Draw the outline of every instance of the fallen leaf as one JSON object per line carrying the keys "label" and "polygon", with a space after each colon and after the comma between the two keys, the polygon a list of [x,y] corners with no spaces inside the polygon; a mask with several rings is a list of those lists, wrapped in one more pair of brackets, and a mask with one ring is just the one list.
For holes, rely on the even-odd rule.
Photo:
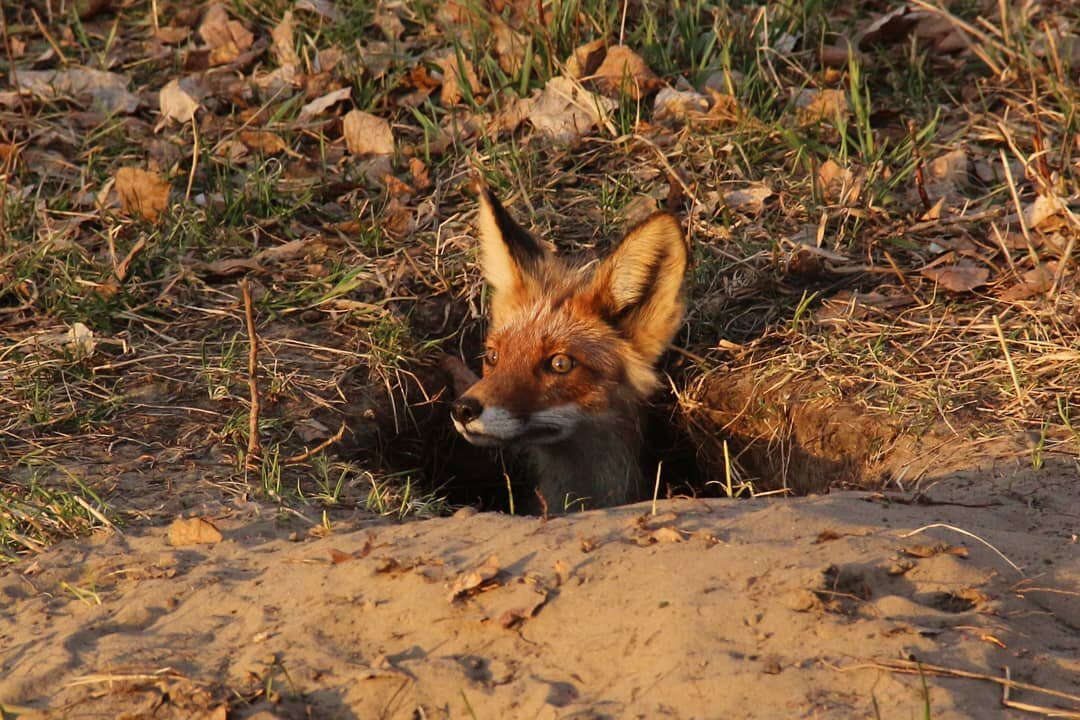
{"label": "fallen leaf", "polygon": [[963,546],[957,546],[942,544],[937,544],[933,545],[913,545],[902,548],[903,553],[908,556],[925,559],[938,555],[945,554],[960,557],[968,557],[968,549]]}
{"label": "fallen leaf", "polygon": [[283,15],[281,20],[271,31],[273,53],[281,66],[300,66],[300,59],[296,52],[294,45],[294,36],[293,15],[292,11],[286,11]]}
{"label": "fallen leaf", "polygon": [[1044,263],[1022,274],[1020,281],[1001,292],[998,297],[1003,301],[1012,302],[1024,300],[1047,293],[1053,285],[1058,266],[1057,262]]}
{"label": "fallen leaf", "polygon": [[222,534],[209,520],[199,517],[192,518],[179,518],[170,525],[168,531],[168,538],[169,544],[175,547],[181,547],[199,544],[214,544],[222,541]]}
{"label": "fallen leaf", "polygon": [[516,76],[524,65],[525,55],[530,46],[530,38],[524,34],[516,32],[498,15],[493,15],[491,20],[492,24],[492,34],[495,52],[500,68],[509,75]]}
{"label": "fallen leaf", "polygon": [[866,50],[877,46],[894,44],[905,39],[914,27],[918,18],[913,16],[907,4],[902,4],[891,11],[872,20],[861,28],[856,35],[856,45],[861,49]]}
{"label": "fallen leaf", "polygon": [[76,322],[68,329],[65,339],[65,344],[76,358],[84,359],[92,356],[96,347],[96,343],[93,331],[87,326],[80,322]]}
{"label": "fallen leaf", "polygon": [[1029,229],[1038,229],[1049,220],[1054,217],[1064,209],[1064,203],[1056,195],[1040,195],[1023,209],[1024,220],[1026,225]]}
{"label": "fallen leaf", "polygon": [[336,23],[340,17],[339,13],[332,0],[297,0],[294,9],[310,11],[328,20],[332,23]]}
{"label": "fallen leaf", "polygon": [[852,60],[862,61],[862,55],[852,44],[847,38],[841,36],[834,45],[826,46],[822,46],[820,56],[822,65],[826,67],[844,69],[848,67]]}
{"label": "fallen leaf", "polygon": [[467,85],[471,94],[479,93],[483,88],[471,62],[453,51],[435,61],[443,76],[440,94],[440,101],[442,105],[447,106],[455,105],[462,99],[464,92],[462,88]]}
{"label": "fallen leaf", "polygon": [[337,548],[330,548],[329,552],[331,559],[331,563],[334,565],[338,565],[351,560],[355,559],[353,555],[336,549]]}
{"label": "fallen leaf", "polygon": [[604,59],[607,49],[607,41],[603,37],[580,46],[574,50],[565,63],[565,76],[578,80],[594,74]]}
{"label": "fallen leaf", "polygon": [[654,108],[653,119],[659,122],[678,120],[684,121],[693,117],[705,114],[710,108],[709,98],[694,91],[681,90],[665,87],[660,89],[654,100]]}
{"label": "fallen leaf", "polygon": [[980,286],[985,285],[989,277],[989,269],[970,262],[963,261],[951,266],[940,266],[923,268],[920,273],[925,277],[937,283],[946,289],[955,292],[966,292]]}
{"label": "fallen leaf", "polygon": [[274,132],[263,130],[246,130],[239,133],[239,138],[244,145],[251,150],[267,155],[273,155],[285,151],[288,147],[284,140]]}
{"label": "fallen leaf", "polygon": [[428,168],[421,159],[414,157],[409,159],[409,169],[413,182],[414,188],[419,191],[423,191],[430,188],[432,184]]}
{"label": "fallen leaf", "polygon": [[154,34],[155,39],[164,44],[169,45],[178,45],[183,43],[190,36],[191,28],[184,26],[170,26],[162,26],[157,29]]}
{"label": "fallen leaf", "polygon": [[154,222],[163,210],[167,209],[170,186],[168,182],[155,173],[135,167],[122,167],[115,174],[115,188],[120,198],[123,211],[130,215],[137,215]]}
{"label": "fallen leaf", "polygon": [[211,50],[209,61],[211,65],[220,65],[235,61],[242,53],[253,45],[255,36],[238,21],[230,19],[225,6],[221,4],[213,4],[206,12],[198,31],[203,40]]}
{"label": "fallen leaf", "polygon": [[394,139],[390,125],[386,119],[355,109],[350,111],[343,117],[343,133],[349,152],[355,155],[392,155],[394,151]]}
{"label": "fallen leaf", "polygon": [[862,179],[856,179],[855,174],[849,169],[843,167],[831,159],[827,159],[819,168],[816,177],[818,190],[824,200],[830,203],[850,203],[858,199],[862,188]]}
{"label": "fallen leaf", "polygon": [[480,566],[462,574],[453,585],[448,599],[452,602],[466,595],[472,595],[494,586],[493,582],[500,571],[497,556],[492,555]]}
{"label": "fallen leaf", "polygon": [[970,158],[965,148],[961,147],[935,158],[926,164],[926,171],[925,188],[928,194],[935,199],[943,197],[953,201],[962,195],[962,190],[970,185],[969,174],[971,166]]}
{"label": "fallen leaf", "polygon": [[662,86],[662,82],[645,63],[643,59],[627,47],[622,45],[617,45],[608,49],[603,61],[593,75],[598,88],[606,95],[617,98],[624,93],[637,101]]}
{"label": "fallen leaf", "polygon": [[328,93],[308,103],[302,107],[299,113],[299,120],[302,121],[310,120],[315,117],[322,114],[328,109],[337,103],[351,98],[351,94],[352,88],[347,86]]}
{"label": "fallen leaf", "polygon": [[387,40],[394,41],[401,37],[405,31],[405,27],[398,14],[403,7],[398,3],[393,3],[379,2],[372,20],[372,24],[379,29]]}
{"label": "fallen leaf", "polygon": [[758,183],[742,188],[724,193],[723,200],[730,209],[747,214],[756,215],[763,211],[766,200],[774,194],[770,188],[763,184]]}
{"label": "fallen leaf", "polygon": [[798,121],[803,126],[811,125],[825,121],[834,121],[840,117],[846,116],[850,111],[846,94],[843,90],[835,89],[828,89],[820,90],[812,88],[802,88],[795,91],[793,95]]}
{"label": "fallen leaf", "polygon": [[528,120],[539,133],[547,135],[560,142],[571,142],[590,132],[597,124],[607,121],[608,115],[617,105],[614,100],[586,91],[570,78],[559,76],[549,79],[543,90],[529,109]]}
{"label": "fallen leaf", "polygon": [[109,113],[130,113],[136,111],[139,98],[128,90],[128,77],[120,74],[84,68],[69,68],[62,70],[20,70],[17,75],[17,88],[26,91],[43,100],[51,100],[69,96],[78,98],[89,97],[92,103]]}
{"label": "fallen leaf", "polygon": [[199,100],[182,85],[182,81],[174,78],[159,91],[159,109],[163,119],[159,124],[158,129],[170,120],[186,124],[192,120],[196,111],[200,106]]}

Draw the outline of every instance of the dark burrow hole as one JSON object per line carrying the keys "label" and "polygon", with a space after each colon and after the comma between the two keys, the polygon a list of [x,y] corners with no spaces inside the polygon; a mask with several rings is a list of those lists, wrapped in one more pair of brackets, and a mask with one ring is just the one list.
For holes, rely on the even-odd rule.
{"label": "dark burrow hole", "polygon": [[[795,495],[828,491],[833,488],[878,485],[881,481],[880,463],[873,462],[883,447],[893,444],[894,431],[848,407],[803,399],[814,395],[789,386],[764,394],[759,375],[737,371],[694,378],[688,370],[668,366],[676,387],[683,386],[681,403],[671,390],[656,394],[646,412],[642,469],[649,492],[661,466],[659,497],[722,497],[780,490]],[[351,433],[341,450],[365,465],[392,474],[411,476],[455,505],[470,505],[483,510],[509,511],[512,492],[515,513],[535,512],[538,508],[527,474],[508,455],[467,444],[453,429],[448,413],[454,396],[450,377],[434,357],[397,374],[394,398],[369,392],[379,384],[369,382],[367,396],[359,387],[352,397],[365,398],[350,409]]]}

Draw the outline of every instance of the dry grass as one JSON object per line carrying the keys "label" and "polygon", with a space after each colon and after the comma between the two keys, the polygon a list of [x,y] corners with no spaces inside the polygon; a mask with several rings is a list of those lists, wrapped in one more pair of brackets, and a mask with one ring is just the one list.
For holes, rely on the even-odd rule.
{"label": "dry grass", "polygon": [[[346,518],[356,506],[398,515],[438,512],[474,459],[453,442],[439,403],[447,388],[430,360],[437,349],[472,360],[482,333],[483,289],[473,261],[471,180],[480,173],[529,226],[570,254],[601,249],[629,223],[657,205],[674,204],[685,214],[694,251],[690,310],[670,365],[680,424],[699,425],[698,442],[719,443],[741,429],[781,454],[791,452],[797,429],[751,407],[755,401],[847,407],[916,437],[930,430],[968,440],[1020,438],[1033,465],[1052,452],[1076,456],[1080,325],[1076,264],[1078,12],[1066,4],[942,8],[920,0],[873,29],[871,19],[820,3],[739,9],[700,0],[668,8],[593,0],[563,4],[410,3],[374,13],[367,3],[343,3],[335,19],[297,10],[292,37],[298,84],[259,88],[254,82],[286,64],[280,51],[266,50],[285,3],[237,3],[229,11],[257,40],[252,49],[206,72],[197,28],[204,10],[170,2],[140,3],[87,16],[45,1],[4,9],[4,73],[86,66],[122,75],[146,100],[135,112],[111,113],[73,92],[0,95],[0,319],[5,329],[0,352],[0,539],[9,558],[105,523],[161,521],[183,511],[215,512],[253,496]],[[570,145],[549,140],[527,123],[501,132],[490,125],[517,98],[543,89],[577,45],[604,36],[622,39],[669,86],[713,87],[706,112],[665,120],[654,116],[653,96],[620,96],[607,120]],[[396,148],[387,159],[352,155],[340,119],[352,106],[390,121]],[[246,470],[252,423],[241,276],[250,282],[259,347],[261,460]],[[117,198],[118,168],[147,168],[172,187],[164,212],[155,218]],[[735,398],[758,419],[740,429],[741,409],[716,424],[696,417],[710,389],[751,374],[761,397]],[[200,84],[196,122],[160,122],[157,91],[181,76]],[[464,84],[456,100],[439,87],[438,54],[451,51],[477,70],[478,88]],[[760,491],[783,483],[739,468],[739,458],[704,468],[703,477]],[[529,52],[506,50],[495,32],[495,15],[528,41]],[[305,115],[306,102],[345,87],[352,99]],[[153,28],[191,29],[186,40],[155,41]],[[860,52],[822,62],[848,37]],[[869,452],[878,461],[896,437]]]}

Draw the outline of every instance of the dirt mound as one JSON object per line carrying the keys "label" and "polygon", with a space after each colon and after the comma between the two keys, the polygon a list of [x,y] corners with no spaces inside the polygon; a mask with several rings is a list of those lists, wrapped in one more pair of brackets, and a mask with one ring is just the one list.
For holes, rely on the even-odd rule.
{"label": "dirt mound", "polygon": [[[28,565],[5,568],[0,576],[0,700],[6,711],[41,717],[428,717],[908,717],[928,711],[935,719],[984,717],[1001,706],[1003,667],[1015,681],[1058,692],[1055,697],[1021,685],[1010,691],[1014,701],[1080,710],[1080,601],[1074,591],[1080,582],[1075,530],[1079,495],[1074,468],[1040,472],[979,473],[942,480],[921,504],[875,494],[846,494],[790,499],[671,501],[599,511],[549,520],[482,513],[404,524],[369,522],[346,532],[308,532],[293,515],[261,519],[255,506],[215,514],[224,539],[216,544],[172,547],[165,528],[59,544]],[[956,670],[973,677],[943,677]]]}

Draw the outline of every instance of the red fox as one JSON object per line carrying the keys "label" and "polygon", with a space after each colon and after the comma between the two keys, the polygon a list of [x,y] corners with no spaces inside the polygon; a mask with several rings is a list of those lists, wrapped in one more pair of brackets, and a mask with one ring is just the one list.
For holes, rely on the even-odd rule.
{"label": "red fox", "polygon": [[629,231],[614,251],[598,262],[575,267],[550,252],[512,219],[490,189],[481,190],[478,220],[482,273],[493,291],[482,378],[465,391],[451,409],[456,430],[471,444],[523,450],[544,503],[551,512],[563,512],[577,503],[600,507],[642,500],[643,480],[639,460],[642,405],[659,384],[654,366],[680,326],[683,316],[682,288],[688,254],[679,222],[670,214],[656,213]]}

